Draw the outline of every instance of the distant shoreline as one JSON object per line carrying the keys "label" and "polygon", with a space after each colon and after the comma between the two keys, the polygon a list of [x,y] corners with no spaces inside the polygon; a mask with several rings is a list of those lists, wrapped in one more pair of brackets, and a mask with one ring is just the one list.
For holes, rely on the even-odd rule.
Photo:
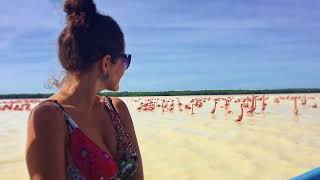
{"label": "distant shoreline", "polygon": [[[304,93],[320,93],[320,88],[299,88],[297,89],[275,89],[253,90],[244,90],[240,89],[236,90],[205,90],[193,91],[189,90],[181,91],[170,91],[148,92],[130,92],[126,91],[122,92],[113,92],[99,93],[99,95],[122,97],[128,97],[151,96],[175,96],[198,95],[230,95],[253,94],[281,94]],[[25,94],[22,93],[18,94],[0,94],[0,99],[8,99],[31,98],[47,98],[51,96],[53,94],[43,94],[39,93],[35,94]]]}

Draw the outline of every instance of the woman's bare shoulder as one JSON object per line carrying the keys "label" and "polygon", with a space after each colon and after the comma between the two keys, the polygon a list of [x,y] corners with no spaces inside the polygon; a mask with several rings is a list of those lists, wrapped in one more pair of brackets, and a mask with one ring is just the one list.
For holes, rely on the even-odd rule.
{"label": "woman's bare shoulder", "polygon": [[51,103],[44,102],[39,104],[32,109],[29,115],[28,122],[28,136],[32,135],[37,136],[35,135],[40,135],[45,133],[53,131],[57,133],[61,132],[61,134],[65,135],[65,131],[66,127],[65,123],[63,119],[63,113],[59,110]]}
{"label": "woman's bare shoulder", "polygon": [[66,141],[66,125],[62,116],[62,112],[57,109],[50,103],[41,103],[33,108],[29,115],[28,122],[27,134],[26,153],[26,160],[30,179],[36,179],[36,177],[42,178],[49,177],[52,179],[65,179],[65,158],[64,153]]}
{"label": "woman's bare shoulder", "polygon": [[62,112],[57,109],[53,104],[54,103],[48,102],[41,102],[41,103],[35,106],[31,111],[29,115],[29,120],[34,121],[40,120],[44,122],[49,121],[49,119],[55,119],[61,117],[62,113]]}
{"label": "woman's bare shoulder", "polygon": [[125,102],[121,99],[117,97],[110,97],[114,106],[116,109],[118,113],[122,113],[124,114],[129,113],[128,107],[127,106]]}

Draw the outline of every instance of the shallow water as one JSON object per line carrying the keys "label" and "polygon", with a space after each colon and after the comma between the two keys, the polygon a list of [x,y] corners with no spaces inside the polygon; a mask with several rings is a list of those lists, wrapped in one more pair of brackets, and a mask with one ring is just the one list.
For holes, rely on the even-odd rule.
{"label": "shallow water", "polygon": [[[221,107],[225,102],[219,101],[216,112],[213,116],[210,112],[214,104],[212,100],[203,103],[202,108],[194,107],[194,115],[188,110],[178,111],[176,107],[173,112],[168,111],[162,112],[161,108],[156,108],[153,112],[137,111],[140,103],[147,99],[163,99],[175,99],[176,104],[176,97],[138,97],[122,98],[126,103],[132,116],[142,155],[145,179],[257,179],[288,179],[320,165],[320,155],[319,151],[320,145],[320,107],[316,108],[309,107],[314,103],[320,105],[319,94],[305,94],[308,97],[315,97],[315,99],[308,99],[307,104],[303,107],[298,100],[299,115],[293,115],[293,100],[280,100],[280,104],[274,103],[273,98],[279,96],[303,96],[304,94],[274,94],[265,96],[270,98],[266,100],[267,106],[265,112],[261,111],[261,101],[257,101],[257,108],[254,114],[250,116],[244,113],[242,123],[236,123],[235,119],[240,113],[240,103],[231,102],[230,107],[233,113],[228,113]],[[22,112],[6,111],[0,113],[0,179],[28,179],[24,158],[26,123],[29,112]],[[189,103],[192,98],[217,97],[225,98],[229,96],[182,96],[178,97],[183,104]],[[248,95],[232,95],[234,99]],[[140,98],[139,102],[133,101]]]}

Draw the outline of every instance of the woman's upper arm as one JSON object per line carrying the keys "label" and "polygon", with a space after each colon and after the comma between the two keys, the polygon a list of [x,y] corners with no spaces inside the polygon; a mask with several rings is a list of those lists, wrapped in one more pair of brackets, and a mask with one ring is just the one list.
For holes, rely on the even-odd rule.
{"label": "woman's upper arm", "polygon": [[143,170],[142,160],[139,147],[137,138],[135,132],[134,127],[131,116],[126,104],[120,99],[118,98],[112,98],[114,105],[116,109],[119,114],[121,121],[124,127],[128,133],[131,139],[133,144],[135,147],[138,154],[138,159],[139,157],[137,171],[132,179],[137,180],[142,180],[144,179]]}
{"label": "woman's upper arm", "polygon": [[30,178],[31,179],[47,179],[45,180],[57,179],[61,180],[66,179],[65,166],[65,152],[64,154],[66,131],[66,126],[60,112],[49,104],[42,104],[33,109],[30,113],[28,121],[27,135],[26,152],[26,161]]}

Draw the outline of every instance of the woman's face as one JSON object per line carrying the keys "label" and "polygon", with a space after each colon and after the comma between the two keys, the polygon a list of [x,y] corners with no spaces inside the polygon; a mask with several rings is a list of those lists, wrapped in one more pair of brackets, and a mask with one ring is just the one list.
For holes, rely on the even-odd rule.
{"label": "woman's face", "polygon": [[116,59],[115,60],[116,63],[114,65],[111,61],[111,59],[109,55],[108,57],[103,59],[102,62],[102,72],[105,72],[102,74],[109,74],[110,78],[108,81],[100,81],[102,85],[101,86],[102,89],[107,89],[113,91],[118,91],[119,89],[119,84],[120,80],[124,74],[125,70],[123,66],[122,61],[123,59],[120,57]]}

